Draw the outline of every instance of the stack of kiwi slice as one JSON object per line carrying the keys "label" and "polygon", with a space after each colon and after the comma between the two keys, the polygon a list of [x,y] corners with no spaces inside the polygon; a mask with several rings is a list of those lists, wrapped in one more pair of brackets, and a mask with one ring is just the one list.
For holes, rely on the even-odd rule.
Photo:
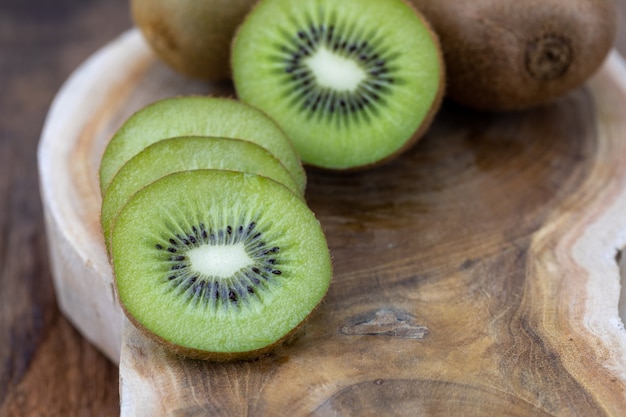
{"label": "stack of kiwi slice", "polygon": [[100,172],[100,188],[104,195],[118,169],[146,147],[165,138],[185,136],[209,136],[245,139],[262,147],[271,152],[289,171],[303,193],[306,185],[306,175],[296,151],[284,132],[273,120],[257,109],[233,99],[198,96],[186,96],[163,99],[151,104],[132,115],[118,130],[108,144],[101,161]]}
{"label": "stack of kiwi slice", "polygon": [[141,109],[126,121],[107,145],[100,167],[102,202],[101,222],[108,253],[113,267],[118,298],[128,318],[141,330],[176,353],[190,357],[220,361],[253,358],[269,351],[294,333],[315,309],[327,292],[332,273],[329,249],[321,226],[303,198],[306,178],[295,150],[280,128],[262,112],[235,100],[205,97],[177,97],[159,101]]}

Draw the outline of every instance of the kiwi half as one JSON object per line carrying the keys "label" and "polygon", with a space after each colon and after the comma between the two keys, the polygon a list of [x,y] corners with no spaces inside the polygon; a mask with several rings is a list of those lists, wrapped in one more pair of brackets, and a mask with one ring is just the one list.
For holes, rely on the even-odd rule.
{"label": "kiwi half", "polygon": [[148,335],[175,352],[186,356],[219,361],[252,358],[267,352],[295,331],[310,315],[323,298],[328,288],[332,274],[330,257],[325,237],[318,221],[302,199],[281,184],[265,177],[237,172],[209,170],[195,170],[175,173],[157,180],[136,193],[120,213],[112,233],[112,258],[117,292],[121,305],[131,321]]}
{"label": "kiwi half", "polygon": [[269,177],[289,188],[292,192],[301,195],[301,191],[293,178],[283,165],[270,153],[256,144],[238,139],[203,137],[180,137],[161,140],[147,147],[126,163],[114,177],[103,198],[101,213],[101,221],[105,242],[109,246],[111,228],[120,210],[135,193],[148,184],[166,175],[180,171],[199,169],[215,169],[247,172]]}
{"label": "kiwi half", "polygon": [[276,123],[260,110],[233,99],[196,96],[184,96],[160,100],[141,109],[129,117],[116,132],[105,149],[100,166],[100,187],[103,195],[119,169],[134,156],[148,146],[163,139],[185,136],[209,136],[242,139],[252,142],[264,148],[274,155],[291,173],[303,194],[306,186],[306,175],[298,155],[290,140]]}
{"label": "kiwi half", "polygon": [[277,121],[294,143],[304,163],[330,169],[343,169],[364,167],[387,160],[401,152],[422,136],[440,105],[444,84],[444,68],[437,38],[419,13],[402,0],[317,0],[302,2],[286,0],[261,0],[247,17],[235,36],[231,58],[234,84],[239,99],[261,109]]}

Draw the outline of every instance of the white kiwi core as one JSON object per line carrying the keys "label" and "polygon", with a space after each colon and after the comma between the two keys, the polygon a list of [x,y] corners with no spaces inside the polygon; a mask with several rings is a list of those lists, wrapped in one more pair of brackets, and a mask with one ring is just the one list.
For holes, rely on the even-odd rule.
{"label": "white kiwi core", "polygon": [[204,245],[191,249],[186,253],[193,269],[199,273],[212,277],[227,278],[243,268],[253,265],[253,261],[246,252],[243,241],[235,244],[221,245]]}
{"label": "white kiwi core", "polygon": [[367,73],[353,60],[336,54],[323,47],[319,47],[312,56],[304,61],[314,75],[319,86],[329,88],[338,91],[355,91],[360,83],[367,78]]}

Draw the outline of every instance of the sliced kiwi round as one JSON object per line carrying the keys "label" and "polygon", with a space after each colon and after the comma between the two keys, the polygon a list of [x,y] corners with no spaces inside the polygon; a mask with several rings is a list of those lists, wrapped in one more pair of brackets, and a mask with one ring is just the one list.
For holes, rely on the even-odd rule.
{"label": "sliced kiwi round", "polygon": [[318,220],[300,197],[275,181],[258,175],[218,170],[195,170],[174,173],[157,180],[136,193],[120,213],[112,233],[112,260],[118,297],[127,316],[140,329],[175,352],[190,357],[214,360],[230,360],[252,358],[267,352],[289,336],[311,315],[325,295],[331,279],[332,269],[328,246]]}
{"label": "sliced kiwi round", "polygon": [[270,153],[254,143],[237,139],[206,137],[179,137],[161,140],[147,147],[127,162],[116,174],[103,197],[101,212],[101,221],[105,242],[109,246],[111,228],[119,212],[133,194],[148,184],[166,175],[180,171],[199,169],[215,169],[247,172],[269,177],[281,183],[297,194],[301,195],[301,191],[293,178],[283,165]]}
{"label": "sliced kiwi round", "polygon": [[269,151],[290,171],[303,194],[306,184],[306,175],[298,155],[291,142],[282,129],[264,113],[253,107],[233,99],[198,96],[182,96],[160,100],[141,109],[129,117],[118,130],[107,145],[101,160],[100,171],[100,187],[103,195],[119,169],[134,156],[147,146],[163,139],[184,136],[209,136],[242,139],[253,142]]}
{"label": "sliced kiwi round", "polygon": [[422,136],[440,105],[444,86],[444,69],[438,40],[420,14],[402,0],[317,0],[302,2],[286,0],[261,0],[240,26],[233,43],[232,58],[233,81],[239,99],[261,109],[278,122],[294,143],[304,163],[330,169],[343,169],[367,166],[389,160]]}

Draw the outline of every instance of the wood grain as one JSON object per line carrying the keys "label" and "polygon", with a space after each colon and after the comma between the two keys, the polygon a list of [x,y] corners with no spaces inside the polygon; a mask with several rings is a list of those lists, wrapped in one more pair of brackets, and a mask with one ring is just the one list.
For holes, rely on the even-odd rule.
{"label": "wood grain", "polygon": [[[65,79],[85,58],[130,26],[126,2],[119,0],[103,0],[42,2],[34,0],[7,0],[0,3],[0,112],[0,341],[0,399],[0,416],[57,416],[118,415],[117,368],[79,334],[59,311],[53,288],[45,239],[43,215],[40,202],[35,152],[41,128],[52,98]],[[448,383],[421,383],[418,379],[402,385],[397,381],[375,379],[340,389],[320,403],[312,412],[318,415],[347,414],[355,402],[367,404],[379,399],[393,403],[395,407],[386,409],[387,415],[403,415],[402,393],[422,393],[423,405],[410,411],[435,416],[438,399],[446,397],[450,410],[457,410],[468,398],[453,394]],[[499,406],[508,401],[513,416],[534,409],[515,396],[506,395],[498,386],[477,388],[462,385],[466,392],[482,392],[484,397],[493,399],[482,409],[494,415],[507,415]],[[484,277],[471,294],[505,285],[510,289],[521,276],[522,261],[513,261],[509,254],[509,262],[500,268],[516,275],[496,284]],[[562,339],[562,346],[572,346],[565,357],[572,361],[586,353],[576,332],[572,341]],[[492,169],[496,163],[488,154],[486,143],[475,147],[478,162],[492,168],[491,176],[508,170]],[[461,169],[454,171],[454,159],[467,160],[467,156],[451,154],[441,158],[451,174],[458,172],[457,188],[461,187]],[[613,277],[613,253],[604,253],[600,275]],[[588,379],[582,384],[597,393],[616,382]],[[478,329],[455,327],[459,338],[481,338]],[[411,280],[436,287],[431,274],[404,279],[408,286]],[[474,264],[472,276],[482,277],[486,267],[471,260],[465,266]],[[435,270],[452,271],[442,252]],[[621,24],[617,47],[626,52],[626,36]],[[339,295],[361,290],[362,283],[340,288]],[[336,237],[357,247],[369,244],[342,236]],[[232,375],[224,370],[216,374],[215,385]],[[367,220],[374,223],[389,214],[378,211]],[[424,175],[442,185],[442,176],[425,171]],[[251,399],[261,391],[259,382],[253,382]],[[249,404],[259,404],[260,400],[251,400],[235,409],[246,411]],[[359,224],[345,223],[343,229],[362,230]],[[449,200],[433,206],[444,211],[453,201]],[[388,243],[394,243],[386,230],[378,236]],[[529,321],[536,330],[540,316],[526,317]],[[515,356],[511,356],[502,372],[516,364]],[[598,351],[591,353],[601,359],[611,357],[605,352]],[[618,0],[622,23],[626,2]],[[467,242],[479,242],[479,238],[474,239],[461,229]],[[329,179],[321,174],[313,183],[323,183]],[[427,323],[416,316],[417,330]],[[447,360],[437,373],[446,376]],[[381,281],[380,272],[386,265],[377,268],[376,280]],[[460,351],[455,357],[463,362],[465,356]],[[328,217],[328,221],[350,221],[345,219]],[[208,406],[198,402],[196,412]],[[553,236],[540,241],[548,246]],[[443,300],[422,300],[434,305]],[[476,129],[481,126],[480,118],[473,122]],[[569,201],[563,209],[566,213],[573,202]],[[461,296],[467,306],[469,293]],[[496,207],[505,204],[494,197]],[[361,339],[384,336],[360,335]],[[552,350],[558,340],[545,346]],[[458,244],[448,245],[447,250],[458,248]],[[437,236],[422,236],[432,242]],[[609,296],[605,308],[614,302]],[[394,388],[375,390],[386,385]],[[547,296],[545,290],[535,296]],[[403,206],[403,201],[393,201],[397,205]],[[533,331],[527,337],[534,341]],[[572,372],[578,379],[581,372]],[[526,299],[525,306],[534,304]],[[464,314],[456,320],[466,320]],[[384,184],[372,185],[380,189]],[[431,200],[428,194],[421,198]]]}
{"label": "wood grain", "polygon": [[[363,173],[343,175],[311,171],[307,199],[325,227],[334,258],[336,275],[328,298],[301,338],[256,363],[221,365],[176,360],[156,346],[145,347],[138,335],[129,330],[121,365],[123,404],[135,404],[123,415],[198,415],[201,408],[217,415],[414,415],[418,409],[426,415],[620,416],[626,408],[625,336],[617,314],[619,279],[615,257],[624,243],[624,222],[617,214],[625,204],[622,136],[625,86],[615,87],[615,68],[603,72],[588,90],[581,90],[556,104],[528,112],[494,117],[447,105],[425,140],[393,164]],[[178,386],[179,398],[162,397],[163,386]],[[143,385],[131,378],[147,373]],[[154,363],[165,364],[165,370],[154,369]],[[142,402],[143,397],[164,400]],[[142,409],[149,402],[154,409]]]}
{"label": "wood grain", "polygon": [[[626,147],[621,139],[626,129],[625,63],[616,53],[588,86],[553,104],[525,112],[494,115],[474,112],[447,104],[423,141],[391,164],[359,173],[335,173],[310,170],[306,199],[324,226],[334,260],[335,278],[325,302],[297,339],[255,362],[220,364],[180,359],[148,341],[127,322],[124,326],[120,364],[122,416],[187,415],[410,415],[416,410],[439,416],[464,411],[470,415],[618,416],[626,407],[626,335],[617,312],[620,277],[616,257],[626,242],[626,221],[617,214],[626,208]],[[86,335],[116,360],[119,335],[97,321],[111,322],[106,308],[120,311],[111,292],[96,319],[84,313],[102,300],[101,289],[112,285],[111,271],[96,265],[107,263],[98,224],[97,162],[111,133],[132,111],[160,97],[186,93],[232,94],[228,88],[191,82],[164,70],[150,55],[136,32],[129,32],[77,72],[81,76],[70,80],[51,110],[51,121],[44,131],[40,153],[45,213],[53,222],[71,225],[50,233],[52,247],[79,254],[72,263],[59,262],[55,276],[64,309]],[[82,286],[70,277],[76,267],[95,270],[92,285]],[[101,79],[114,66],[124,67],[123,76],[107,80],[104,94],[90,80]],[[54,146],[58,136],[72,138],[60,146]],[[92,97],[91,107],[82,105],[86,96]],[[62,117],[73,113],[72,124]],[[101,338],[89,337],[97,328]],[[59,198],[70,190],[72,198]]]}
{"label": "wood grain", "polygon": [[124,0],[97,1],[62,0],[53,2],[7,0],[0,3],[0,343],[0,416],[110,416],[119,414],[118,368],[84,338],[60,312],[52,283],[42,208],[39,191],[36,151],[42,127],[51,101],[66,78],[88,56],[130,25]]}

